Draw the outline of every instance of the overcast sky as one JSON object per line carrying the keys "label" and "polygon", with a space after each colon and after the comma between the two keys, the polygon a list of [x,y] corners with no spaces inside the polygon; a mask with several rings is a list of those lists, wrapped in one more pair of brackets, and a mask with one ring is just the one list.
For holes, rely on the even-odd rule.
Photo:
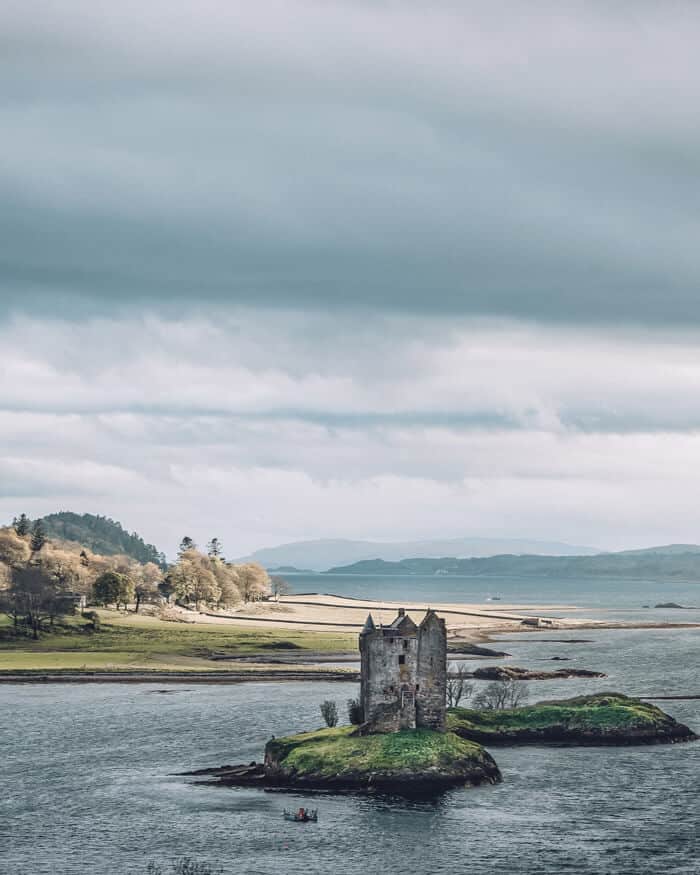
{"label": "overcast sky", "polygon": [[303,537],[354,537],[381,540],[464,535],[538,537],[611,548],[700,539],[700,4],[690,3],[369,2],[136,0],[4,0],[0,12],[0,519],[64,509],[109,514],[171,554],[182,535],[222,538],[228,555]]}

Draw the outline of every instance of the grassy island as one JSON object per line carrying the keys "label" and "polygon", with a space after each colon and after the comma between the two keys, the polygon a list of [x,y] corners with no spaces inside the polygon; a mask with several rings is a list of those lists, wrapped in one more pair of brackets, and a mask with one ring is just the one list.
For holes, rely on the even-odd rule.
{"label": "grassy island", "polygon": [[448,727],[461,738],[489,745],[500,744],[547,743],[593,745],[610,744],[614,745],[668,743],[695,739],[694,733],[652,704],[617,693],[602,693],[555,701],[545,701],[529,706],[505,710],[477,710],[454,708],[448,711]]}
{"label": "grassy island", "polygon": [[215,782],[237,786],[253,786],[288,789],[371,791],[402,793],[428,792],[460,786],[500,782],[501,776],[494,759],[479,744],[459,738],[451,732],[443,733],[422,729],[385,734],[358,735],[356,727],[344,726],[299,734],[269,741],[266,746],[264,763],[199,770],[191,775],[214,778]]}
{"label": "grassy island", "polygon": [[500,782],[500,773],[494,760],[479,744],[459,738],[451,732],[441,733],[423,729],[408,730],[387,734],[358,735],[354,727],[346,726],[305,733],[268,742],[265,753],[265,768],[269,776],[303,786],[367,789],[373,788],[395,790],[410,788],[440,787]]}
{"label": "grassy island", "polygon": [[497,766],[488,753],[478,744],[460,738],[451,732],[441,733],[424,729],[408,730],[387,734],[357,735],[354,727],[347,726],[300,734],[268,742],[265,754],[267,770],[281,776],[292,778],[296,783],[305,782],[371,786],[404,784],[461,784],[500,781]]}

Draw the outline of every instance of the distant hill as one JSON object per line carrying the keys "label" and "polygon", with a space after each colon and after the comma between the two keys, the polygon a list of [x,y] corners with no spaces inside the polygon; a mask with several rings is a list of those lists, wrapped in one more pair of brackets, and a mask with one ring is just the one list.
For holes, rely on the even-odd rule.
{"label": "distant hill", "polygon": [[501,554],[571,555],[588,555],[600,552],[592,548],[572,545],[566,543],[520,539],[488,538],[464,538],[460,538],[386,543],[340,539],[325,539],[293,542],[274,547],[261,549],[236,561],[243,562],[256,561],[268,569],[284,566],[322,571],[332,566],[346,565],[364,560],[377,559],[396,561],[416,556],[436,558],[445,556],[466,557],[480,557]]}
{"label": "distant hill", "polygon": [[273,573],[303,574],[310,574],[317,573],[309,569],[301,569],[294,566],[280,566],[278,567],[272,567],[267,569],[268,572]]}
{"label": "distant hill", "polygon": [[680,579],[700,582],[700,548],[689,544],[685,550],[676,549],[679,545],[584,556],[502,555],[478,558],[464,558],[446,557],[438,559],[418,557],[390,563],[380,559],[360,561],[346,566],[335,566],[330,569],[330,573],[407,575],[416,574],[455,574],[469,576],[505,576],[509,575],[547,577],[595,577],[653,579]]}
{"label": "distant hill", "polygon": [[78,514],[70,512],[59,512],[43,517],[42,521],[49,537],[77,542],[94,552],[104,555],[124,554],[142,563],[152,562],[164,566],[165,558],[154,545],[148,544],[137,534],[126,531],[121,524],[106,517],[89,514]]}
{"label": "distant hill", "polygon": [[640,555],[674,555],[696,553],[700,553],[700,545],[688,544],[672,544],[668,545],[658,546],[621,551],[616,555],[625,555],[629,556]]}

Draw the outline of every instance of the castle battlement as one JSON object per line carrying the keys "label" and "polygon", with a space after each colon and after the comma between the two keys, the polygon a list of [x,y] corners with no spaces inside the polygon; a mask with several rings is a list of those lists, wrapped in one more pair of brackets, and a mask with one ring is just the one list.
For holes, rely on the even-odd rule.
{"label": "castle battlement", "polygon": [[401,608],[396,618],[389,626],[376,626],[370,613],[360,635],[359,643],[361,656],[361,702],[367,731],[392,732],[402,729],[425,728],[441,731],[445,730],[447,661],[447,643],[445,622],[430,609],[418,626]]}

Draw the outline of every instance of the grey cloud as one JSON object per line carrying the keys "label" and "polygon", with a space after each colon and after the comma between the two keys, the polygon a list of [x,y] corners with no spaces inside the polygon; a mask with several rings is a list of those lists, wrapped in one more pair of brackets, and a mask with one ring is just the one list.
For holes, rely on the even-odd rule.
{"label": "grey cloud", "polygon": [[151,3],[40,0],[31,6],[11,0],[0,7],[0,349],[0,514],[47,512],[61,506],[112,514],[169,550],[197,516],[202,542],[224,519],[231,553],[306,536],[384,537],[508,534],[622,546],[653,540],[695,540],[700,445],[697,215],[700,143],[698,122],[700,12],[696,4],[560,4],[404,3],[202,0],[155,0]]}
{"label": "grey cloud", "polygon": [[50,3],[30,18],[17,4],[4,13],[7,52],[2,73],[4,148],[0,226],[1,294],[15,310],[38,306],[84,314],[145,301],[177,310],[197,299],[257,306],[518,316],[523,318],[647,323],[697,321],[700,268],[695,225],[700,134],[693,120],[700,78],[693,34],[700,32],[696,8],[679,3],[676,16],[663,16],[651,5],[604,7],[512,4],[510,19],[491,14],[486,5],[465,6],[316,4],[204,4],[198,16],[189,4],[154,4],[152,17],[130,4],[97,13],[94,4],[73,2],[67,15]]}

